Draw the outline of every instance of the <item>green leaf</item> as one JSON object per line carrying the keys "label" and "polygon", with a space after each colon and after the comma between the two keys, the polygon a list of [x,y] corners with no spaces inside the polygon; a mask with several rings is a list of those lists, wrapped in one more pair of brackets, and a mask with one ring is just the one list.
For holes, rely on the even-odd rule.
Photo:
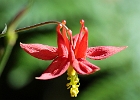
{"label": "green leaf", "polygon": [[0,38],[6,36],[7,29],[7,25],[5,23],[5,28],[4,29],[0,35]]}

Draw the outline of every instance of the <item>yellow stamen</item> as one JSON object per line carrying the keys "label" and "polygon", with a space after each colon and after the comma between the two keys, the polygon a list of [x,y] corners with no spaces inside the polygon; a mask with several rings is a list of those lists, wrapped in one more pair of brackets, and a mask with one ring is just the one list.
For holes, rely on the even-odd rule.
{"label": "yellow stamen", "polygon": [[67,80],[70,80],[70,82],[66,84],[68,90],[69,88],[70,90],[71,97],[77,97],[77,95],[79,92],[78,88],[80,85],[78,76],[76,72],[71,65],[68,69],[67,74],[68,75]]}

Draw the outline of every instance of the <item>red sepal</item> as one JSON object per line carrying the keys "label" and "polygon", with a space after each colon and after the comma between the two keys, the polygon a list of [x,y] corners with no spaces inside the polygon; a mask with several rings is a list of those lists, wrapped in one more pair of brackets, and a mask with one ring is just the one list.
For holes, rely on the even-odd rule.
{"label": "red sepal", "polygon": [[38,44],[26,44],[20,43],[21,48],[23,49],[32,56],[38,58],[38,59],[47,60],[51,60],[57,57],[58,53],[57,52],[57,48],[55,47],[50,46],[46,45]]}
{"label": "red sepal", "polygon": [[109,46],[99,46],[95,47],[91,47],[87,49],[86,56],[91,59],[96,60],[101,60],[109,57],[125,49],[126,48],[128,47],[126,46],[121,47]]}

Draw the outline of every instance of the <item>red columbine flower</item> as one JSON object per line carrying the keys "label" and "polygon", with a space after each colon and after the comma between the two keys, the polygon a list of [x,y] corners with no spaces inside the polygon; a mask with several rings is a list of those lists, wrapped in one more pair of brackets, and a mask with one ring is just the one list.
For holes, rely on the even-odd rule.
{"label": "red columbine flower", "polygon": [[[77,73],[82,75],[86,75],[94,73],[94,72],[99,70],[100,68],[93,64],[87,61],[86,58],[87,57],[94,60],[101,60],[113,55],[117,53],[126,48],[126,46],[121,47],[107,46],[88,47],[88,30],[84,25],[84,20],[82,20],[80,21],[81,25],[80,33],[72,37],[72,32],[65,26],[66,22],[64,21],[60,24],[58,25],[56,30],[57,32],[57,43],[58,47],[48,46],[49,45],[35,44],[20,44],[21,48],[23,48],[26,52],[35,57],[39,59],[46,60],[53,60],[51,64],[49,66],[40,77],[36,77],[36,79],[46,80],[50,79],[55,78],[61,75],[67,71],[68,77],[67,79],[71,81],[68,83],[67,84],[68,89],[70,89],[70,92],[72,97],[76,97],[79,91],[78,89],[79,85],[79,79]],[[62,27],[62,31],[60,30]]]}

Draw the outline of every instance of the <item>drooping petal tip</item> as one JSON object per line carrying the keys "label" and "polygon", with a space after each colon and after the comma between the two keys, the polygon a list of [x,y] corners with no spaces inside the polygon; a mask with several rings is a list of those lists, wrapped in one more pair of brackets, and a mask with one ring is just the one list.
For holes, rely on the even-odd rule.
{"label": "drooping petal tip", "polygon": [[44,80],[52,79],[51,74],[52,73],[49,73],[45,74],[47,73],[43,74],[39,77],[35,77],[35,79]]}
{"label": "drooping petal tip", "polygon": [[52,79],[57,77],[60,76],[65,73],[68,68],[70,64],[70,61],[69,63],[68,58],[62,57],[57,57],[59,58],[55,58],[53,61],[43,73],[40,77],[36,77],[36,79],[45,80]]}

